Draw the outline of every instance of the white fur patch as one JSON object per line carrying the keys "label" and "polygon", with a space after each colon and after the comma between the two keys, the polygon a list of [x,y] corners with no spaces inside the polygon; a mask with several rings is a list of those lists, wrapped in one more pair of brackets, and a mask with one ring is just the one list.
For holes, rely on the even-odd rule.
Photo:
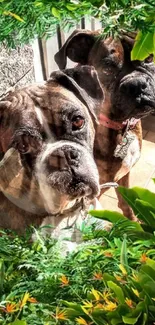
{"label": "white fur patch", "polygon": [[49,138],[54,141],[54,136],[51,131],[49,127],[45,116],[40,108],[41,107],[35,106],[35,111],[38,119],[46,134],[48,138]]}
{"label": "white fur patch", "polygon": [[139,142],[137,138],[135,138],[135,139],[130,145],[128,149],[128,151],[127,155],[123,161],[123,164],[125,164],[129,170],[132,168],[139,159],[140,157],[140,147]]}

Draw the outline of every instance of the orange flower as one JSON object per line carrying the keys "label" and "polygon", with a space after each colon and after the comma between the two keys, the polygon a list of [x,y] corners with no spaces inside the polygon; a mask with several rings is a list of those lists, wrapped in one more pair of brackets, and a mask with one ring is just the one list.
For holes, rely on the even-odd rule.
{"label": "orange flower", "polygon": [[140,258],[140,262],[142,263],[146,263],[146,262],[148,258],[145,253],[143,253]]}
{"label": "orange flower", "polygon": [[78,324],[81,325],[89,325],[93,323],[91,322],[87,322],[84,318],[80,317],[79,317],[75,319]]}
{"label": "orange flower", "polygon": [[122,276],[115,275],[116,280],[123,284],[127,283],[128,282],[121,277]]}
{"label": "orange flower", "polygon": [[104,309],[107,311],[113,311],[117,308],[117,304],[116,303],[111,301],[107,301],[106,305],[104,305]]}
{"label": "orange flower", "polygon": [[69,279],[64,275],[62,275],[60,279],[61,282],[61,286],[67,286],[69,283]]}
{"label": "orange flower", "polygon": [[126,298],[125,301],[127,305],[131,308],[134,308],[133,303],[134,302],[130,299]]}
{"label": "orange flower", "polygon": [[111,296],[111,294],[109,290],[105,289],[102,296],[105,302],[109,301],[109,299]]}
{"label": "orange flower", "polygon": [[37,303],[37,300],[33,297],[29,297],[28,300],[29,302],[33,303]]}
{"label": "orange flower", "polygon": [[67,320],[67,317],[66,312],[67,311],[63,310],[60,311],[59,307],[56,307],[56,315],[53,317],[57,320]]}
{"label": "orange flower", "polygon": [[103,309],[104,307],[104,305],[100,303],[98,303],[97,305],[96,303],[95,310],[96,308],[99,309]]}
{"label": "orange flower", "polygon": [[18,305],[15,303],[8,303],[6,306],[5,311],[8,313],[12,313],[17,311],[18,309]]}
{"label": "orange flower", "polygon": [[95,272],[93,278],[95,280],[99,280],[103,279],[103,274],[100,272]]}
{"label": "orange flower", "polygon": [[111,252],[105,251],[103,252],[104,256],[108,257],[112,257],[113,255]]}

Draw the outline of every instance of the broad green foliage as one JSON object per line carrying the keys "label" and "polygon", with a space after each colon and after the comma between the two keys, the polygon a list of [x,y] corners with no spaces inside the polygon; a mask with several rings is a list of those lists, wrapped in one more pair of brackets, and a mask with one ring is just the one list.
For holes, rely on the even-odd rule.
{"label": "broad green foliage", "polygon": [[131,59],[134,60],[143,60],[150,55],[150,54],[155,53],[155,34],[153,31],[151,32],[144,33],[140,32],[138,33],[136,39],[135,45],[132,51],[131,55]]}
{"label": "broad green foliage", "polygon": [[63,29],[68,29],[71,27],[75,26],[76,22],[79,22],[81,18],[85,16],[89,17],[92,16],[99,19],[102,23],[104,36],[110,35],[117,36],[120,30],[133,31],[141,30],[138,34],[135,46],[132,55],[132,60],[143,60],[151,53],[155,53],[155,39],[154,35],[155,29],[155,5],[154,0],[138,0],[134,1],[130,0],[117,0],[113,1],[109,0],[81,0],[77,1],[71,0],[64,0],[60,1],[52,0],[12,0],[8,1],[4,0],[0,0],[0,13],[1,17],[0,22],[0,41],[5,41],[10,46],[27,43],[37,37],[47,37],[55,33],[56,31],[57,24],[60,24]]}
{"label": "broad green foliage", "polygon": [[119,213],[107,211],[91,211],[90,213],[100,219],[106,219],[112,222],[110,231],[101,229],[95,230],[93,225],[89,226],[83,222],[81,229],[85,241],[81,244],[71,253],[64,254],[66,243],[42,237],[40,231],[35,230],[36,242],[31,241],[31,232],[24,237],[20,237],[13,233],[1,231],[0,235],[0,324],[7,325],[51,325],[55,324],[74,325],[78,324],[85,325],[115,325],[119,324],[152,325],[155,319],[155,239],[154,234],[155,202],[154,198],[155,194],[145,189],[140,188],[126,189],[120,186],[119,191],[132,207],[142,223],[132,222]]}

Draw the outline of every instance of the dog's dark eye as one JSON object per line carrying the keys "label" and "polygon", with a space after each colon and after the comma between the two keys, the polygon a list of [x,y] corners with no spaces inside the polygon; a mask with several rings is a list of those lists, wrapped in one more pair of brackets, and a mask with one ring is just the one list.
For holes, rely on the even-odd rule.
{"label": "dog's dark eye", "polygon": [[18,137],[17,135],[14,141],[14,147],[22,154],[35,153],[39,152],[40,149],[42,145],[42,140],[34,137],[32,137],[28,135],[19,135]]}
{"label": "dog's dark eye", "polygon": [[77,117],[73,117],[71,122],[72,124],[72,130],[75,131],[80,129],[84,126],[85,122],[83,117],[79,116],[75,116]]}
{"label": "dog's dark eye", "polygon": [[116,52],[116,51],[113,47],[110,51],[110,54],[115,54]]}
{"label": "dog's dark eye", "polygon": [[151,63],[152,63],[154,59],[154,58],[153,54],[150,54],[144,61],[144,63],[148,63],[146,64]]}

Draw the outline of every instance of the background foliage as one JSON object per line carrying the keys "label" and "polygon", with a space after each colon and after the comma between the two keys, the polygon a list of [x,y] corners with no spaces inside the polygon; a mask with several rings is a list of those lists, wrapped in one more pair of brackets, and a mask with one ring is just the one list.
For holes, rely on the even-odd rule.
{"label": "background foliage", "polygon": [[68,28],[72,26],[85,15],[91,15],[99,19],[102,23],[105,35],[113,34],[114,36],[121,29],[128,31],[140,30],[142,32],[138,34],[138,52],[136,49],[132,56],[132,59],[143,59],[148,55],[155,52],[155,39],[154,35],[155,27],[155,4],[154,0],[103,0],[105,1],[97,0],[63,0],[59,1],[53,0],[0,0],[0,13],[1,17],[0,22],[0,41],[5,41],[8,46],[15,46],[21,44],[28,43],[37,36],[42,37],[45,35],[47,37],[55,32],[58,23],[64,28]]}
{"label": "background foliage", "polygon": [[112,222],[111,228],[108,232],[102,228],[95,229],[94,225],[89,226],[84,221],[80,228],[83,234],[84,242],[79,245],[71,252],[67,252],[67,241],[55,241],[49,237],[44,238],[39,231],[33,229],[36,240],[32,242],[30,233],[22,237],[8,231],[0,231],[0,324],[7,325],[101,325],[122,325],[126,324],[145,325],[153,325],[155,320],[155,194],[145,189],[139,188],[127,189],[120,186],[119,191],[131,206],[142,223],[132,222],[119,213],[110,211],[91,211],[91,214],[101,219],[106,219]]}

